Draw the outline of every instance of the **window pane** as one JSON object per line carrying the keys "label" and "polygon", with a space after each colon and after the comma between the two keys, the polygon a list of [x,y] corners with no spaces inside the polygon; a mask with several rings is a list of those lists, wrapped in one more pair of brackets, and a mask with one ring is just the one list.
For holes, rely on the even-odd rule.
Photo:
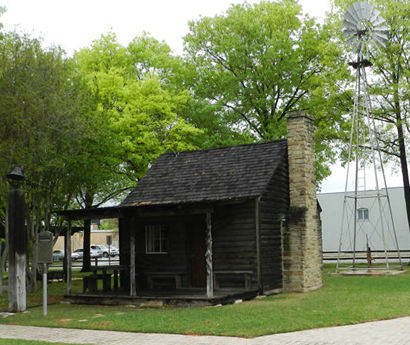
{"label": "window pane", "polygon": [[146,247],[146,253],[167,253],[168,247],[167,249],[168,243],[167,238],[168,234],[166,226],[157,224],[157,225],[145,225]]}
{"label": "window pane", "polygon": [[357,212],[357,218],[360,220],[368,220],[369,218],[369,214],[368,209],[362,208],[363,209],[358,209]]}

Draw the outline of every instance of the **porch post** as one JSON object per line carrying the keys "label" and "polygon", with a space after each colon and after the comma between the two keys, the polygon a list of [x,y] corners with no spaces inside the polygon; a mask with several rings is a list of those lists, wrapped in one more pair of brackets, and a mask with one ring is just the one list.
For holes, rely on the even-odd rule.
{"label": "porch post", "polygon": [[66,234],[65,239],[65,250],[66,270],[67,294],[70,295],[71,293],[72,286],[71,277],[72,270],[71,253],[71,235],[72,227],[71,220],[72,219],[68,220],[68,225]]}
{"label": "porch post", "polygon": [[135,257],[135,230],[131,228],[130,235],[130,296],[136,296],[136,278]]}
{"label": "porch post", "polygon": [[260,229],[260,197],[255,199],[255,215],[256,247],[257,271],[257,275],[258,293],[262,295],[263,289],[262,279],[261,260],[261,250]]}
{"label": "porch post", "polygon": [[207,281],[207,297],[210,298],[214,296],[214,278],[213,269],[212,246],[212,220],[211,213],[207,211],[206,216],[206,250],[205,257],[206,261]]}

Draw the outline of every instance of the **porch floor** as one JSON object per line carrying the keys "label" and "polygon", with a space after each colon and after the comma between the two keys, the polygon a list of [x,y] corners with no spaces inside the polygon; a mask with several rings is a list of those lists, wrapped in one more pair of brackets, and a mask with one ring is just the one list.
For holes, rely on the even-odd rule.
{"label": "porch floor", "polygon": [[129,292],[121,291],[101,291],[90,293],[72,293],[64,296],[64,301],[68,303],[79,304],[117,305],[132,305],[144,307],[169,305],[180,306],[208,306],[222,304],[228,304],[233,303],[238,300],[248,300],[257,296],[258,290],[230,289],[219,289],[214,291],[214,297],[207,298],[206,289],[196,289],[182,288],[184,289],[162,290],[143,290],[137,291],[137,296],[129,296]]}

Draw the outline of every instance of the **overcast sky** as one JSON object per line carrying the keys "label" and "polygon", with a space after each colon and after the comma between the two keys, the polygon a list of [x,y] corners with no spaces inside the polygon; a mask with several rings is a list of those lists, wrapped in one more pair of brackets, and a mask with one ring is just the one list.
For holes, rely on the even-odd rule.
{"label": "overcast sky", "polygon": [[[145,32],[150,33],[154,38],[165,41],[177,55],[182,53],[182,37],[188,33],[188,21],[199,19],[202,16],[212,16],[225,12],[231,3],[244,3],[238,0],[92,0],[0,0],[0,6],[6,7],[7,11],[0,17],[0,21],[6,30],[14,30],[29,33],[35,37],[42,36],[45,45],[60,45],[70,56],[76,50],[90,45],[93,40],[97,39],[103,34],[112,31],[116,34],[121,44],[126,45],[135,37]],[[346,177],[346,172],[337,165],[332,167],[332,176],[324,181],[322,192],[343,191]],[[330,10],[329,0],[299,0],[303,7],[304,12],[319,19],[323,17],[324,13]],[[401,176],[392,174],[387,168],[388,186],[401,186]],[[255,3],[260,1],[248,0],[247,3]]]}
{"label": "overcast sky", "polygon": [[[101,35],[111,30],[116,33],[121,43],[126,44],[143,32],[148,32],[157,39],[166,41],[177,55],[182,52],[182,37],[188,33],[188,21],[197,19],[201,16],[212,16],[225,12],[231,3],[240,3],[244,1],[233,0],[94,0],[0,0],[0,4],[6,7],[7,11],[0,19],[6,29],[12,29],[17,25],[25,32],[33,33],[37,36],[42,35],[47,45],[52,43],[61,45],[70,55],[74,50],[87,46]],[[312,16],[321,17],[329,8],[328,0],[301,0],[304,10]],[[254,0],[249,0],[248,3],[259,2]]]}

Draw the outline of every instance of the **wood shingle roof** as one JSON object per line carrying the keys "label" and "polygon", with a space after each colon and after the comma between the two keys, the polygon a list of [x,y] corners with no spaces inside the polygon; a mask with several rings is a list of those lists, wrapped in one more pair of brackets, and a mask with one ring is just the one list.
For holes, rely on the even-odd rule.
{"label": "wood shingle roof", "polygon": [[221,148],[182,152],[177,154],[169,153],[161,155],[133,190],[122,203],[121,206],[158,205],[218,201],[256,197],[262,194],[282,159],[287,159],[287,140],[282,140]]}

